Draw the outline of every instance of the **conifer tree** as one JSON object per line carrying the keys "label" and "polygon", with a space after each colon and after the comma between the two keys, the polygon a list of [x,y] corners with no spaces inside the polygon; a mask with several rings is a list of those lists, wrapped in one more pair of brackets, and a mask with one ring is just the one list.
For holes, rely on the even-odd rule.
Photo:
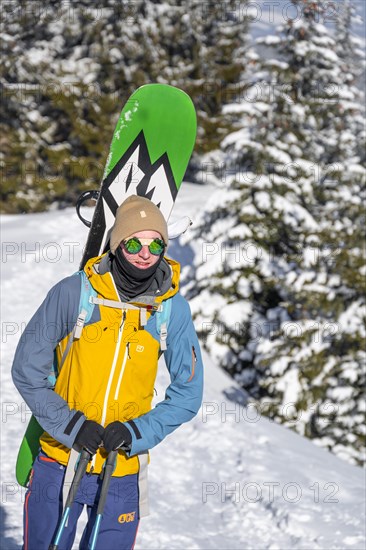
{"label": "conifer tree", "polygon": [[[6,157],[2,193],[2,207],[4,211],[42,210],[52,203],[62,205],[74,203],[81,191],[99,186],[113,129],[122,105],[136,88],[150,82],[161,82],[180,87],[190,94],[197,108],[199,127],[196,154],[190,173],[193,178],[195,166],[199,166],[198,154],[215,148],[227,130],[226,120],[221,113],[221,105],[237,80],[242,68],[241,50],[246,29],[246,19],[233,1],[218,4],[193,0],[158,2],[153,0],[130,2],[101,1],[96,4],[91,0],[73,3],[48,1],[34,4],[16,0],[5,8],[1,34],[7,59],[0,75],[5,99],[4,105],[3,148]],[[7,33],[7,27],[11,28],[14,39]]]}
{"label": "conifer tree", "polygon": [[[362,107],[357,89],[344,75],[342,59],[336,53],[336,42],[321,20],[323,3],[293,0],[302,15],[301,19],[286,22],[276,36],[266,37],[261,43],[272,48],[260,65],[257,76],[240,107],[242,129],[228,136],[222,143],[226,169],[225,176],[228,190],[218,192],[204,213],[197,232],[203,235],[201,259],[196,268],[197,283],[191,282],[189,288],[198,325],[209,349],[258,401],[262,412],[290,426],[353,462],[362,463],[364,359],[364,297],[362,289],[364,276],[361,233],[364,226],[362,202],[365,171],[357,144],[362,138]],[[230,109],[238,114],[238,104]]]}

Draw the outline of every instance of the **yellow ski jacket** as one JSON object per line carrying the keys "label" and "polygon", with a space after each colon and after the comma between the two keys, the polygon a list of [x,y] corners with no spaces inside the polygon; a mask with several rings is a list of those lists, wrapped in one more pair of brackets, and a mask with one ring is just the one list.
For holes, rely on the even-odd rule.
{"label": "yellow ski jacket", "polygon": [[[84,269],[90,283],[97,293],[97,301],[91,319],[85,324],[80,337],[73,339],[54,387],[48,378],[55,358],[60,363],[79,315],[80,277],[74,275],[61,281],[52,288],[44,301],[27,326],[18,345],[12,371],[14,383],[45,431],[41,439],[42,450],[50,457],[65,465],[76,436],[85,419],[94,420],[105,427],[116,420],[123,421],[133,437],[130,452],[119,451],[116,469],[114,475],[118,476],[136,473],[139,468],[137,454],[152,448],[179,426],[197,414],[202,400],[203,368],[199,345],[187,301],[179,293],[179,264],[173,260],[164,258],[171,271],[171,286],[163,295],[153,296],[149,295],[141,296],[125,304],[121,302],[110,271],[101,269],[103,256],[89,260]],[[167,348],[164,354],[171,381],[164,399],[151,410],[160,351],[160,339],[154,318],[160,303],[168,299],[172,299],[167,338]],[[93,472],[100,472],[106,457],[104,449],[100,447],[93,461]]]}

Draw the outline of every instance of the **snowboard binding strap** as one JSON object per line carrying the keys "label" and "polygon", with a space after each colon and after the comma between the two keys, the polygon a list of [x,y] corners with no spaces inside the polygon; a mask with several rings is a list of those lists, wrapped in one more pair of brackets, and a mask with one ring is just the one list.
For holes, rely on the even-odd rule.
{"label": "snowboard binding strap", "polygon": [[80,210],[85,201],[92,200],[97,201],[100,193],[99,190],[87,190],[82,193],[77,200],[76,207],[77,214],[80,220],[89,228],[91,227],[91,221],[87,220],[81,215]]}

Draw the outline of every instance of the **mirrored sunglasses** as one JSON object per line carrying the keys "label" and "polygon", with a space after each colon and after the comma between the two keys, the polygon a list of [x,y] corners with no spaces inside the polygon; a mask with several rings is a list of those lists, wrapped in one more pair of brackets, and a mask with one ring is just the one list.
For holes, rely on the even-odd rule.
{"label": "mirrored sunglasses", "polygon": [[159,256],[163,252],[165,248],[165,242],[158,238],[152,239],[141,239],[136,237],[132,237],[132,238],[128,240],[123,242],[123,244],[127,252],[131,254],[135,254],[139,253],[144,245],[148,245],[149,252],[153,255]]}

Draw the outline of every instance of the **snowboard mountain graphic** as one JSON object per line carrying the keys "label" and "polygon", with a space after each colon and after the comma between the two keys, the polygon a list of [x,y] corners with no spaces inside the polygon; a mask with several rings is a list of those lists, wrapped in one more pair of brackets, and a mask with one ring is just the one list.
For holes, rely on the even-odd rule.
{"label": "snowboard mountain graphic", "polygon": [[102,243],[102,249],[105,245],[107,237],[106,228],[113,224],[117,209],[126,197],[130,195],[139,195],[149,199],[160,208],[165,218],[168,218],[174,204],[178,191],[170,165],[167,153],[165,153],[153,163],[151,163],[144,132],[142,131],[121,158],[103,182],[101,195],[103,203],[104,225],[100,221],[104,236]]}

